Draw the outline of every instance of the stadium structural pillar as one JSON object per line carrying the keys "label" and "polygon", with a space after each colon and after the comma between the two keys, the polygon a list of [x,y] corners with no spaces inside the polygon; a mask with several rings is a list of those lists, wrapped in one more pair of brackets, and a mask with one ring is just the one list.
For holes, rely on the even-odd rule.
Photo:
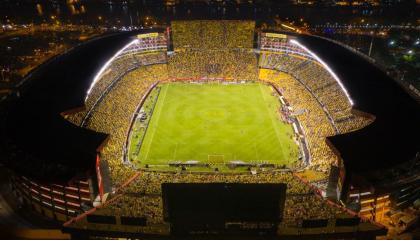
{"label": "stadium structural pillar", "polygon": [[338,188],[337,189],[338,184],[339,174],[339,168],[335,166],[331,166],[330,171],[329,177],[328,181],[326,195],[327,193],[327,198],[335,202],[337,202],[339,197]]}
{"label": "stadium structural pillar", "polygon": [[73,240],[88,240],[90,239],[89,234],[77,232],[78,233],[71,233],[70,236],[71,236],[70,239]]}
{"label": "stadium structural pillar", "polygon": [[375,240],[376,238],[376,236],[360,236],[362,237],[357,237],[356,240]]}

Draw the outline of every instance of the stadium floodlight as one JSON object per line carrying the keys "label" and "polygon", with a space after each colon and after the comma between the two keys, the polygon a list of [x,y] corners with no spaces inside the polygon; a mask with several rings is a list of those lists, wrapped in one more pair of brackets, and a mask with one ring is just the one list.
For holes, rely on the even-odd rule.
{"label": "stadium floodlight", "polygon": [[138,43],[139,41],[137,38],[126,45],[122,48],[107,61],[97,73],[94,78],[87,92],[87,94],[85,100],[86,101],[88,97],[94,86],[99,79],[102,74],[113,61],[116,57],[118,57],[121,53],[132,45]]}
{"label": "stadium floodlight", "polygon": [[338,77],[328,65],[320,58],[314,53],[307,48],[296,40],[291,38],[290,43],[294,44],[298,46],[307,52],[324,67],[331,75],[337,82],[345,94],[349,101],[352,106],[354,105],[353,101],[350,96],[348,92],[344,86],[341,81]]}

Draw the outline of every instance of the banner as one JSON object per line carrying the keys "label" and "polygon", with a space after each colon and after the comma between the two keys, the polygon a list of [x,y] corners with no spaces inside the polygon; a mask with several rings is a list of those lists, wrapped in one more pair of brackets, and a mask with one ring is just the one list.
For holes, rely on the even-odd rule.
{"label": "banner", "polygon": [[155,33],[139,34],[137,36],[138,39],[147,38],[154,38],[158,37],[159,33],[155,32]]}
{"label": "banner", "polygon": [[287,38],[287,35],[283,34],[273,33],[265,33],[266,38],[267,37],[276,38],[283,38],[283,39]]}

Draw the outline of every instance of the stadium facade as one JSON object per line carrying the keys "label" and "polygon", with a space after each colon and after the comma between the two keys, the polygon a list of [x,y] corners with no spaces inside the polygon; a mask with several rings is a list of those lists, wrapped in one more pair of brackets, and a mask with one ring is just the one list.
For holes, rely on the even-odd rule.
{"label": "stadium facade", "polygon": [[[262,235],[287,239],[304,238],[372,239],[376,236],[386,234],[386,228],[374,221],[375,217],[350,207],[355,197],[355,178],[375,169],[391,168],[399,163],[414,162],[418,159],[419,145],[411,136],[419,136],[420,106],[404,89],[365,59],[339,45],[317,37],[287,33],[258,32],[253,21],[176,21],[164,29],[114,34],[95,39],[66,53],[29,74],[28,79],[4,105],[4,132],[8,135],[2,142],[6,165],[11,169],[11,184],[13,192],[22,204],[46,217],[63,223],[63,231],[78,239],[92,236],[142,238],[240,236],[244,234],[250,238]],[[149,166],[141,167],[133,165],[128,156],[132,128],[147,97],[159,83],[181,82],[207,82],[230,83],[256,82],[271,85],[277,92],[287,118],[293,123],[299,145],[301,165],[292,169],[276,165],[264,166],[256,164],[248,166],[249,171],[234,173],[224,173],[209,167],[208,171],[194,171],[194,164],[169,166],[163,171]],[[205,201],[198,195],[204,188],[221,197],[212,202],[221,202],[224,196],[242,196],[245,205],[256,217],[260,205],[261,216],[249,220],[229,203],[218,205],[230,213],[229,217],[214,214],[210,219],[208,209],[218,209],[210,201]],[[194,217],[174,195],[178,185],[185,196],[206,204],[190,204],[206,218],[193,222],[181,217]],[[265,201],[257,201],[254,192],[266,197]],[[266,209],[279,212],[273,215],[264,214]],[[386,192],[400,190],[400,186]],[[172,183],[174,190],[166,183]]]}

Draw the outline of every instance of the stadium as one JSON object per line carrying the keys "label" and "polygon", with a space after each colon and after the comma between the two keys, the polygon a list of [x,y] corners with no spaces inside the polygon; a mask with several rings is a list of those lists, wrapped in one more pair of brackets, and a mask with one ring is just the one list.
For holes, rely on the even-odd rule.
{"label": "stadium", "polygon": [[94,39],[41,66],[29,75],[15,97],[7,103],[2,131],[8,136],[2,150],[9,168],[13,193],[27,209],[63,225],[63,232],[68,233],[75,239],[94,237],[146,238],[235,236],[251,238],[261,236],[289,239],[372,239],[387,232],[386,228],[369,217],[346,206],[352,173],[387,167],[414,159],[419,150],[417,141],[412,141],[410,136],[420,135],[418,124],[419,106],[404,89],[371,64],[368,59],[345,47],[318,37],[282,32],[265,32],[257,30],[253,21],[174,21],[165,28],[113,34]]}

